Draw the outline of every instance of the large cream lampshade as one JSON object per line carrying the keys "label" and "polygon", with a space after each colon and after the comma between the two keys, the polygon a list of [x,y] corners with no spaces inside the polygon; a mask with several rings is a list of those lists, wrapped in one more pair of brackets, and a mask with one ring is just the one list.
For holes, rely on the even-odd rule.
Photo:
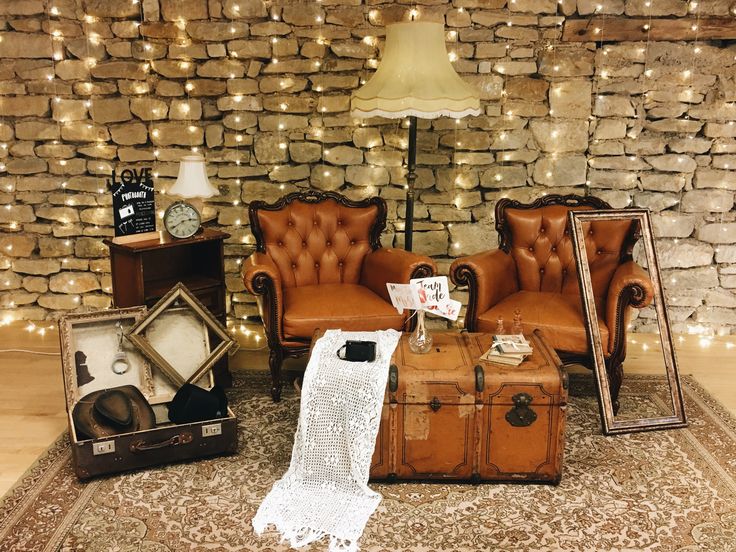
{"label": "large cream lampshade", "polygon": [[434,119],[443,116],[458,118],[468,115],[481,115],[479,92],[460,78],[449,60],[445,45],[444,24],[435,22],[413,21],[390,24],[386,26],[386,40],[383,57],[378,68],[369,81],[351,96],[351,111],[354,116],[362,118],[377,116],[392,118],[409,117],[409,137],[406,179],[407,183],[404,240],[404,248],[411,252],[412,246],[415,172],[416,164],[416,118]]}
{"label": "large cream lampshade", "polygon": [[218,189],[209,182],[207,175],[204,157],[197,155],[186,155],[181,160],[177,180],[173,186],[172,186],[167,193],[185,198],[208,198],[219,194]]}
{"label": "large cream lampshade", "polygon": [[479,93],[459,77],[449,60],[445,45],[444,24],[435,22],[412,21],[390,24],[386,28],[386,39],[383,57],[377,70],[368,82],[353,94],[351,101],[352,115],[359,117],[380,116],[390,118],[400,118],[410,116],[432,119],[442,116],[458,118],[468,115],[480,115]]}

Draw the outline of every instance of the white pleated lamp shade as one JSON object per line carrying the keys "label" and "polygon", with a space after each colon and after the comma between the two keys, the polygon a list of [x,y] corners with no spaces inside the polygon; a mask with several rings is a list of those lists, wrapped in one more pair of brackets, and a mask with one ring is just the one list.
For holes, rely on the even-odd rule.
{"label": "white pleated lamp shade", "polygon": [[481,114],[479,93],[458,75],[449,60],[445,45],[445,35],[443,23],[414,21],[390,24],[386,28],[386,41],[383,57],[378,68],[370,80],[353,94],[351,101],[352,116],[363,118],[378,116],[389,118],[401,118],[409,116],[430,119],[446,116],[455,118]]}
{"label": "white pleated lamp shade", "polygon": [[199,155],[189,155],[183,157],[181,160],[177,179],[175,183],[168,191],[169,194],[186,198],[208,198],[213,196],[220,195],[218,189],[209,182],[206,171],[205,158]]}

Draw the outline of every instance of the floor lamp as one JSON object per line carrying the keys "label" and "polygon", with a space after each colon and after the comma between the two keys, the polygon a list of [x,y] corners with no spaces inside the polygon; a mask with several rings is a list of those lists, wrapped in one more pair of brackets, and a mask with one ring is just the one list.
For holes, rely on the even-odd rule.
{"label": "floor lamp", "polygon": [[393,119],[409,117],[409,143],[408,148],[405,227],[405,250],[412,251],[413,218],[416,172],[416,146],[417,118],[434,119],[443,116],[458,118],[481,113],[478,92],[460,78],[450,63],[446,49],[443,23],[417,21],[387,24],[384,55],[377,70],[369,81],[351,96],[351,109],[353,116],[360,118],[379,116]]}

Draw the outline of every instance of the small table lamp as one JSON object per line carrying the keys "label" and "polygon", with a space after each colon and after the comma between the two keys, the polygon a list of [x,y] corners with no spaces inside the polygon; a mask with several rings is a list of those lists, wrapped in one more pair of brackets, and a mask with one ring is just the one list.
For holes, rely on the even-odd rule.
{"label": "small table lamp", "polygon": [[479,94],[474,88],[462,80],[451,65],[446,49],[443,23],[414,21],[390,24],[386,28],[386,40],[383,58],[373,77],[362,87],[354,93],[351,99],[351,109],[354,116],[364,118],[379,116],[390,118],[409,117],[409,134],[405,229],[405,249],[410,252],[412,248],[414,193],[414,183],[416,179],[416,117],[431,119],[446,116],[456,118],[481,114]]}
{"label": "small table lamp", "polygon": [[195,206],[201,215],[203,211],[204,204],[203,199],[219,195],[218,189],[209,182],[206,170],[205,160],[203,156],[199,155],[188,155],[181,158],[177,180],[175,183],[167,192],[171,195],[178,196],[184,198],[189,199],[191,204]]}

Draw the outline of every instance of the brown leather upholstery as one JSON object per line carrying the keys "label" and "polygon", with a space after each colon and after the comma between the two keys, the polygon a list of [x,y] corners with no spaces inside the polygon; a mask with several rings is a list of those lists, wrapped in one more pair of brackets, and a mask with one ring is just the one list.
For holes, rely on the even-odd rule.
{"label": "brown leather upholstery", "polygon": [[358,283],[364,257],[372,250],[369,233],[377,218],[378,210],[376,204],[365,207],[348,207],[341,205],[332,198],[317,204],[295,202],[285,205],[283,209],[275,211],[258,210],[256,215],[264,238],[265,251],[278,267],[284,287],[339,283]]}
{"label": "brown leather upholstery", "polygon": [[398,314],[389,301],[386,282],[406,283],[411,278],[433,275],[436,266],[431,259],[401,250],[381,249],[379,237],[385,225],[386,204],[378,197],[355,203],[336,193],[311,191],[290,194],[273,204],[254,202],[249,207],[251,230],[256,238],[257,250],[244,265],[243,277],[248,292],[257,295],[270,349],[270,363],[273,382],[272,393],[275,400],[279,400],[281,388],[280,369],[283,358],[305,354],[316,329],[339,329],[366,331],[392,328],[399,330],[404,328],[406,315]]}
{"label": "brown leather upholstery", "polygon": [[[467,285],[470,291],[465,326],[471,331],[486,331],[495,332],[499,316],[509,325],[516,309],[520,309],[525,332],[539,327],[558,351],[568,358],[590,361],[590,353],[584,322],[572,241],[567,222],[569,210],[610,209],[609,205],[594,197],[548,195],[528,205],[502,198],[496,205],[496,226],[499,233],[499,249],[456,260],[450,268],[451,279],[458,285]],[[610,374],[614,372],[620,373],[620,366],[625,356],[625,336],[631,306],[642,307],[650,303],[653,297],[652,285],[644,270],[630,259],[636,233],[631,221],[597,221],[584,224],[586,252],[597,309],[599,327]],[[617,392],[620,381],[611,386]]]}
{"label": "brown leather upholstery", "polygon": [[325,329],[337,328],[353,331],[367,331],[390,328],[401,330],[406,317],[398,313],[392,305],[365,286],[354,284],[321,284],[284,289],[284,302],[283,333],[286,338],[294,338],[311,339],[316,328]]}
{"label": "brown leather upholstery", "polygon": [[[530,333],[535,329],[541,329],[550,344],[558,351],[587,351],[587,339],[579,295],[548,292],[519,291],[505,298],[483,313],[478,316],[476,331],[495,333],[499,316],[503,318],[507,329],[513,319],[514,311],[519,308],[522,313],[522,324],[525,333]],[[609,342],[608,327],[600,315],[604,311],[599,309],[599,317],[598,321],[604,349]],[[605,351],[610,354],[610,350]]]}
{"label": "brown leather upholstery", "polygon": [[[529,291],[543,291],[579,295],[579,289],[571,236],[567,224],[567,217],[570,207],[562,205],[552,205],[533,210],[507,209],[506,214],[511,241],[511,254],[516,266],[519,289]],[[614,272],[619,265],[624,243],[631,231],[631,221],[608,221],[584,225],[586,246],[595,296],[605,295]],[[581,206],[575,210],[590,210],[590,206]]]}

